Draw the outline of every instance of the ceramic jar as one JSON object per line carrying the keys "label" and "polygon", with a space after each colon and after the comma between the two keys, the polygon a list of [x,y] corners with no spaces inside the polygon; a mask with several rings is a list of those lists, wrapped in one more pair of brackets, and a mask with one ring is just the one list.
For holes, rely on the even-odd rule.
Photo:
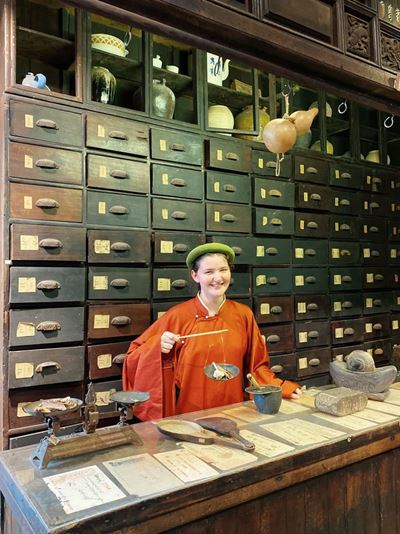
{"label": "ceramic jar", "polygon": [[158,80],[153,80],[152,95],[152,115],[162,118],[172,119],[174,114],[175,106],[175,95],[171,89],[166,85],[166,81],[164,78],[162,81]]}
{"label": "ceramic jar", "polygon": [[92,66],[92,100],[106,104],[112,104],[115,98],[116,80],[114,76],[107,68],[100,66]]}
{"label": "ceramic jar", "polygon": [[[246,130],[250,131],[254,130],[253,112],[253,106],[248,104],[235,118],[234,125],[235,129]],[[266,110],[265,106],[261,108],[260,107],[258,112],[259,122],[259,132],[257,136],[251,135],[239,134],[235,134],[235,137],[255,141],[262,141],[262,133],[265,126],[270,120],[270,117]]]}
{"label": "ceramic jar", "polygon": [[308,149],[311,143],[312,138],[312,134],[311,130],[308,130],[305,134],[297,136],[295,145],[294,146],[295,148]]}
{"label": "ceramic jar", "polygon": [[[208,108],[208,126],[212,128],[227,129],[233,129],[234,123],[234,117],[232,113],[228,107],[223,105],[213,105]],[[227,133],[226,135],[232,135]]]}

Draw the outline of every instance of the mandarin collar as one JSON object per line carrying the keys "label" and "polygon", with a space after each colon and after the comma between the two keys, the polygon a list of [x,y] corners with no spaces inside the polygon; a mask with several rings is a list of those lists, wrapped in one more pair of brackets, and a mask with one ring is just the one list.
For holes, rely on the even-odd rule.
{"label": "mandarin collar", "polygon": [[[196,309],[197,313],[195,317],[200,316],[207,318],[210,318],[210,312],[209,310],[201,298],[200,293],[199,291],[196,296],[195,303],[196,301]],[[224,299],[223,301],[219,307],[216,315],[211,317],[214,317],[218,315],[221,309],[224,305],[226,301],[226,297],[224,295]]]}

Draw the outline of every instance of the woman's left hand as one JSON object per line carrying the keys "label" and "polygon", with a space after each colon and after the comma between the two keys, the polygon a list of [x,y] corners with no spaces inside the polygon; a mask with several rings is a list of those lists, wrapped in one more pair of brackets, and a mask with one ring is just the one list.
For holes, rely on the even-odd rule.
{"label": "woman's left hand", "polygon": [[298,399],[300,398],[302,394],[302,390],[299,388],[298,388],[292,393],[290,398],[293,399]]}

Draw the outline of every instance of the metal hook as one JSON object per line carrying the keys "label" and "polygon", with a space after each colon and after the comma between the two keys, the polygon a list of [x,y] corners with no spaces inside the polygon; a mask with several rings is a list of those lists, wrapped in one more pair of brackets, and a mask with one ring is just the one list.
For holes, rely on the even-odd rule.
{"label": "metal hook", "polygon": [[338,113],[341,115],[346,113],[348,108],[347,104],[347,100],[345,100],[339,104],[338,107]]}
{"label": "metal hook", "polygon": [[289,80],[285,80],[283,83],[282,94],[282,96],[286,97],[289,96],[292,90],[292,85],[290,81]]}
{"label": "metal hook", "polygon": [[391,115],[386,117],[386,119],[384,121],[384,127],[388,129],[392,127],[394,123],[394,116],[393,114]]}
{"label": "metal hook", "polygon": [[127,48],[131,41],[132,37],[132,26],[129,26],[129,27],[128,31],[125,32],[123,41],[125,46],[125,48]]}

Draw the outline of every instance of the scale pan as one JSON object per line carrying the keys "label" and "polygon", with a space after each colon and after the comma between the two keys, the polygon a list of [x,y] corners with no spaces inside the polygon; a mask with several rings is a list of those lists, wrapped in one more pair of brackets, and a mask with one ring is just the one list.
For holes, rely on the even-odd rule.
{"label": "scale pan", "polygon": [[[204,372],[207,377],[214,380],[223,382],[229,380],[231,380],[240,374],[240,369],[236,366],[232,364],[224,363],[213,363],[203,368]],[[223,376],[219,377],[220,372],[225,374]]]}
{"label": "scale pan", "polygon": [[132,405],[136,406],[146,401],[150,398],[150,394],[148,392],[136,391],[120,391],[113,393],[110,397],[111,402],[116,402],[127,405]]}
{"label": "scale pan", "polygon": [[[83,403],[82,400],[75,398],[65,398],[66,400],[58,398],[53,398],[51,399],[42,399],[28,404],[23,407],[23,409],[27,414],[31,415],[36,416],[40,415],[50,417],[57,416],[73,412],[79,409]],[[61,402],[64,402],[66,407],[63,409],[57,409],[56,405]]]}

